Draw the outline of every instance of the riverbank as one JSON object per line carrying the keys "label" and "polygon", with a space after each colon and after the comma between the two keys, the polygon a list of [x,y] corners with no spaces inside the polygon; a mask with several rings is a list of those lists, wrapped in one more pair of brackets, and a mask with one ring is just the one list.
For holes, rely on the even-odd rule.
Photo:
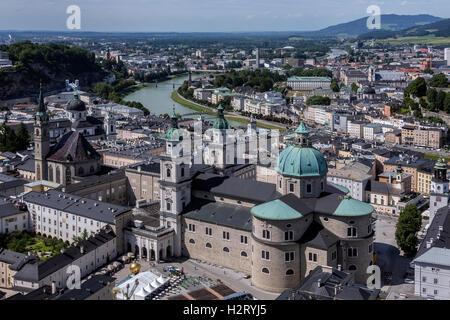
{"label": "riverbank", "polygon": [[[171,99],[187,108],[194,110],[198,112],[211,113],[216,113],[216,109],[204,106],[186,99],[179,94],[177,90],[174,90],[171,95]],[[286,130],[283,127],[274,125],[267,124],[257,120],[257,127],[267,129],[274,129],[282,131]],[[241,123],[248,124],[250,120],[246,117],[242,116],[243,117],[225,115],[225,118],[229,120],[235,121]]]}

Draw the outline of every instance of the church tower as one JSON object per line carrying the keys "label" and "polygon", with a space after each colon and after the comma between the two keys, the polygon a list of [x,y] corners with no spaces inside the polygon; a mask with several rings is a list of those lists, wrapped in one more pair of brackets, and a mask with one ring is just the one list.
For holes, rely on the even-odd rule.
{"label": "church tower", "polygon": [[48,155],[50,147],[49,130],[49,116],[47,112],[46,107],[44,103],[44,98],[42,92],[42,83],[40,89],[39,101],[38,110],[35,116],[34,131],[34,140],[35,162],[35,180],[47,180],[48,176],[46,156]]}
{"label": "church tower", "polygon": [[191,154],[188,149],[184,151],[183,136],[178,127],[178,119],[174,109],[171,119],[171,124],[166,133],[166,153],[160,156],[160,217],[161,219],[160,224],[173,228],[175,232],[174,242],[170,253],[176,256],[181,256],[182,227],[181,224],[181,214],[185,208],[191,201],[191,173],[190,175]]}
{"label": "church tower", "polygon": [[448,207],[449,201],[449,182],[447,178],[447,165],[444,159],[440,159],[435,163],[433,177],[431,181],[430,203],[429,208],[430,212],[430,216],[429,223],[431,223],[436,213],[439,209],[444,207]]}

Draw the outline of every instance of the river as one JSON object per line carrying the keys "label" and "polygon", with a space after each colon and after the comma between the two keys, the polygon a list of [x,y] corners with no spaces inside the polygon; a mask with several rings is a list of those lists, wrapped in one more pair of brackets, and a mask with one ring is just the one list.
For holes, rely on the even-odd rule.
{"label": "river", "polygon": [[[126,101],[136,101],[140,102],[152,113],[158,115],[167,113],[170,114],[172,110],[173,104],[175,107],[175,112],[182,115],[194,113],[198,111],[187,108],[178,103],[174,102],[171,98],[172,92],[180,86],[184,81],[188,80],[188,74],[161,82],[157,84],[152,83],[141,89],[130,94],[123,98]],[[235,127],[246,127],[246,124],[230,120],[228,120],[230,124]],[[214,116],[208,115],[204,117],[207,120],[213,120]],[[200,75],[192,75],[193,80],[202,76]],[[198,116],[194,115],[192,116],[188,116],[185,118],[197,118]],[[175,83],[175,89],[173,88]]]}

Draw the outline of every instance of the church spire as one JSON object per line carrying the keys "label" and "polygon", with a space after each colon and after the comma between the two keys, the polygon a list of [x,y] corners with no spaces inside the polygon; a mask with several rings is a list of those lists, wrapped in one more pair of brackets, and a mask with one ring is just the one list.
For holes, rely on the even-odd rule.
{"label": "church spire", "polygon": [[44,101],[44,97],[42,91],[42,82],[40,82],[40,90],[39,97],[38,114],[40,115],[45,114],[47,110],[46,109]]}

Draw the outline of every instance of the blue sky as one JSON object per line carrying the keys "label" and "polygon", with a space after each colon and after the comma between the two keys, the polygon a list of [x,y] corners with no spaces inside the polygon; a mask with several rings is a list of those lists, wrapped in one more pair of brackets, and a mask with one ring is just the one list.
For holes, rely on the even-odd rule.
{"label": "blue sky", "polygon": [[70,5],[78,5],[81,9],[81,31],[125,31],[164,32],[168,31],[187,32],[207,31],[211,32],[248,31],[272,31],[315,30],[334,24],[345,22],[366,16],[367,6],[379,4],[382,14],[394,13],[399,14],[429,14],[446,18],[450,17],[450,0],[386,0],[382,1],[364,0],[199,0],[1,0],[0,21],[0,30],[12,29],[17,30],[66,30],[66,8]]}

